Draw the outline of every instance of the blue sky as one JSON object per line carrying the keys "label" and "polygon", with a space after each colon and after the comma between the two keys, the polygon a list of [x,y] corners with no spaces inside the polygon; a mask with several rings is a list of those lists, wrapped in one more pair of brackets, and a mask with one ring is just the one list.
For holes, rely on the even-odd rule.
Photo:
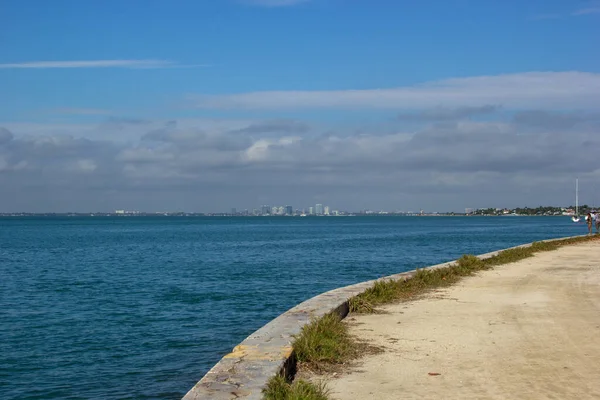
{"label": "blue sky", "polygon": [[[40,178],[39,166],[71,157],[74,164],[88,165],[87,173],[100,174],[103,163],[122,164],[97,178],[98,183],[117,173],[121,187],[99,204],[86,186],[69,188],[94,208],[127,206],[141,208],[199,207],[213,210],[232,197],[249,199],[225,202],[230,206],[249,207],[260,201],[306,203],[328,199],[345,207],[415,208],[419,206],[460,208],[467,201],[456,194],[470,183],[479,188],[476,174],[499,174],[518,189],[521,177],[544,165],[512,171],[466,160],[449,160],[457,169],[455,177],[442,177],[435,190],[458,181],[445,201],[432,202],[419,161],[404,167],[390,162],[388,168],[402,174],[396,177],[415,184],[388,199],[389,182],[382,181],[375,195],[349,201],[345,191],[353,185],[334,188],[349,171],[341,167],[342,159],[370,167],[372,160],[390,156],[381,142],[403,134],[412,145],[428,135],[458,138],[480,129],[476,142],[494,132],[528,133],[532,145],[571,136],[571,143],[594,145],[600,86],[598,42],[600,35],[600,1],[434,1],[288,0],[148,1],[6,0],[0,4],[3,23],[0,32],[0,125],[11,137],[0,153],[4,184],[17,190],[28,184],[54,194],[73,172],[58,168]],[[254,190],[221,184],[236,167],[250,180],[280,182],[262,170],[317,168],[331,185],[323,187],[315,176],[297,176],[298,198],[289,199],[277,184]],[[183,136],[234,142],[238,156],[220,155],[220,149],[196,143],[214,161],[190,167],[194,173],[169,161],[185,157],[177,143]],[[140,169],[163,175],[170,195],[152,204],[135,189],[149,185]],[[109,143],[114,148],[99,155],[88,149],[57,150],[66,139],[90,141],[96,149]],[[53,143],[58,158],[41,162],[39,153],[22,153],[37,140]],[[423,148],[398,147],[397,152],[411,156],[444,150],[436,139]],[[149,146],[145,136],[171,121],[167,139]],[[590,166],[553,179],[569,181],[574,173],[592,182],[597,171]],[[167,185],[178,179],[206,202],[186,201],[189,195]],[[548,196],[532,194],[501,198],[507,203],[539,202]],[[326,159],[341,158],[328,166],[302,152],[316,147]],[[125,160],[123,154],[146,152],[154,163]],[[253,128],[243,140],[230,132],[256,126],[272,126],[263,132]],[[56,194],[53,209],[73,208],[75,204]],[[482,194],[483,207],[499,196]],[[549,174],[540,181],[539,194],[545,191]],[[23,203],[16,199],[3,205],[12,209]],[[40,209],[45,205],[29,201],[27,208]],[[342,140],[330,150],[332,136]],[[355,141],[370,136],[369,144]],[[440,127],[440,119],[454,127]],[[341,153],[352,146],[352,155]],[[557,195],[556,203],[568,200]]]}
{"label": "blue sky", "polygon": [[[406,1],[312,0],[288,6],[264,7],[233,1],[104,1],[100,2],[21,0],[4,2],[3,50],[0,55],[1,64],[43,61],[156,60],[173,63],[173,67],[152,69],[84,68],[3,69],[0,73],[2,88],[2,119],[29,119],[32,112],[52,108],[94,108],[128,112],[137,115],[155,115],[157,108],[166,118],[176,114],[189,94],[216,94],[271,90],[323,90],[389,88],[449,78],[537,71],[598,71],[600,58],[594,50],[600,33],[598,14],[571,15],[589,5],[572,1],[543,1],[521,2],[437,1],[413,2]],[[561,18],[535,19],[554,14]]]}

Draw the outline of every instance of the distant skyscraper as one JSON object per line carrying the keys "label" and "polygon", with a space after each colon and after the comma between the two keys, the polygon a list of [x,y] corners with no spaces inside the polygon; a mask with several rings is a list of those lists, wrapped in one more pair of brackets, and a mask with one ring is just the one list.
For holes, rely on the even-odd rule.
{"label": "distant skyscraper", "polygon": [[238,214],[237,213],[237,212],[236,208],[232,208],[231,210],[231,214],[234,215]]}
{"label": "distant skyscraper", "polygon": [[309,207],[308,214],[310,215],[314,215],[314,209],[313,207]]}
{"label": "distant skyscraper", "polygon": [[325,206],[324,209],[324,215],[330,215],[330,211],[329,206]]}
{"label": "distant skyscraper", "polygon": [[263,215],[267,215],[271,214],[271,207],[268,205],[263,205],[261,208],[261,214]]}
{"label": "distant skyscraper", "polygon": [[293,215],[293,209],[291,205],[286,205],[285,208],[285,214],[289,216],[289,215]]}
{"label": "distant skyscraper", "polygon": [[318,215],[323,215],[324,211],[323,205],[321,204],[316,204],[315,209],[315,213]]}

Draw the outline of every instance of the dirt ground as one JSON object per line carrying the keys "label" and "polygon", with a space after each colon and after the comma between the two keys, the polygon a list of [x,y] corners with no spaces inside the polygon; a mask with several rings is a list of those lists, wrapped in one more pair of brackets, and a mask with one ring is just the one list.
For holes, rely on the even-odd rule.
{"label": "dirt ground", "polygon": [[340,400],[351,399],[561,399],[600,399],[600,242],[594,242],[563,247],[555,251],[544,252],[516,263],[500,266],[464,280],[452,287],[434,292],[417,301],[386,306],[384,314],[354,315],[347,319],[353,334],[385,349],[383,353],[366,356],[348,371],[327,378],[332,398]]}

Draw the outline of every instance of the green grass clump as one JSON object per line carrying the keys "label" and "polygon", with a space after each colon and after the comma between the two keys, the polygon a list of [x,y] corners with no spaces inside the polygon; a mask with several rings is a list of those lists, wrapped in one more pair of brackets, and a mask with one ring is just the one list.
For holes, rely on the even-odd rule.
{"label": "green grass clump", "polygon": [[295,337],[293,345],[297,361],[304,363],[311,369],[322,370],[329,365],[336,364],[340,364],[352,358],[357,353],[356,345],[349,333],[347,325],[342,322],[340,317],[336,314],[328,314],[319,319],[315,319],[303,327],[301,333]]}
{"label": "green grass clump", "polygon": [[518,248],[505,250],[500,252],[496,255],[488,259],[484,260],[487,265],[492,266],[500,265],[518,261],[533,256],[534,252],[529,246],[525,248]]}
{"label": "green grass clump", "polygon": [[470,275],[477,271],[488,268],[483,262],[473,255],[464,255],[454,264],[448,267],[432,270],[417,270],[412,278],[405,280],[395,280],[389,279],[377,281],[371,288],[349,300],[350,311],[357,313],[369,313],[374,312],[376,306],[399,300],[406,299],[422,294],[433,288],[451,285],[461,279],[462,277]]}
{"label": "green grass clump", "polygon": [[374,311],[374,307],[377,305],[395,300],[397,298],[398,282],[390,279],[378,281],[371,287],[361,294],[350,299],[349,303],[351,311],[358,311],[366,313],[370,313]]}
{"label": "green grass clump", "polygon": [[291,384],[286,381],[284,377],[279,375],[270,379],[265,390],[263,392],[263,398],[266,400],[328,400],[329,392],[324,383],[315,384],[302,380],[295,381]]}
{"label": "green grass clump", "polygon": [[410,299],[436,288],[448,286],[457,282],[464,277],[471,275],[481,270],[489,269],[495,266],[515,262],[532,256],[538,252],[554,250],[563,245],[579,243],[594,240],[595,236],[587,236],[548,242],[535,242],[530,246],[505,250],[490,258],[482,260],[473,255],[464,255],[453,264],[448,267],[431,270],[417,270],[412,278],[405,280],[395,280],[389,279],[378,281],[370,288],[349,300],[349,307],[351,312],[360,313],[370,313],[375,312],[377,306],[395,301]]}

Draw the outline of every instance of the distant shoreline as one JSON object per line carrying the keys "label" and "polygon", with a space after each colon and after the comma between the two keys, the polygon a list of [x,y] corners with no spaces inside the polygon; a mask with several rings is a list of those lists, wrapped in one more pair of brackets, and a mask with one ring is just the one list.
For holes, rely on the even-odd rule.
{"label": "distant shoreline", "polygon": [[525,214],[507,214],[503,215],[485,214],[406,214],[387,213],[385,214],[374,213],[370,214],[358,213],[352,213],[336,215],[237,215],[201,213],[150,213],[128,214],[100,213],[0,213],[0,217],[92,217],[96,218],[101,217],[137,218],[150,217],[215,217],[238,218],[321,218],[350,217],[572,217],[572,215],[547,215]]}

